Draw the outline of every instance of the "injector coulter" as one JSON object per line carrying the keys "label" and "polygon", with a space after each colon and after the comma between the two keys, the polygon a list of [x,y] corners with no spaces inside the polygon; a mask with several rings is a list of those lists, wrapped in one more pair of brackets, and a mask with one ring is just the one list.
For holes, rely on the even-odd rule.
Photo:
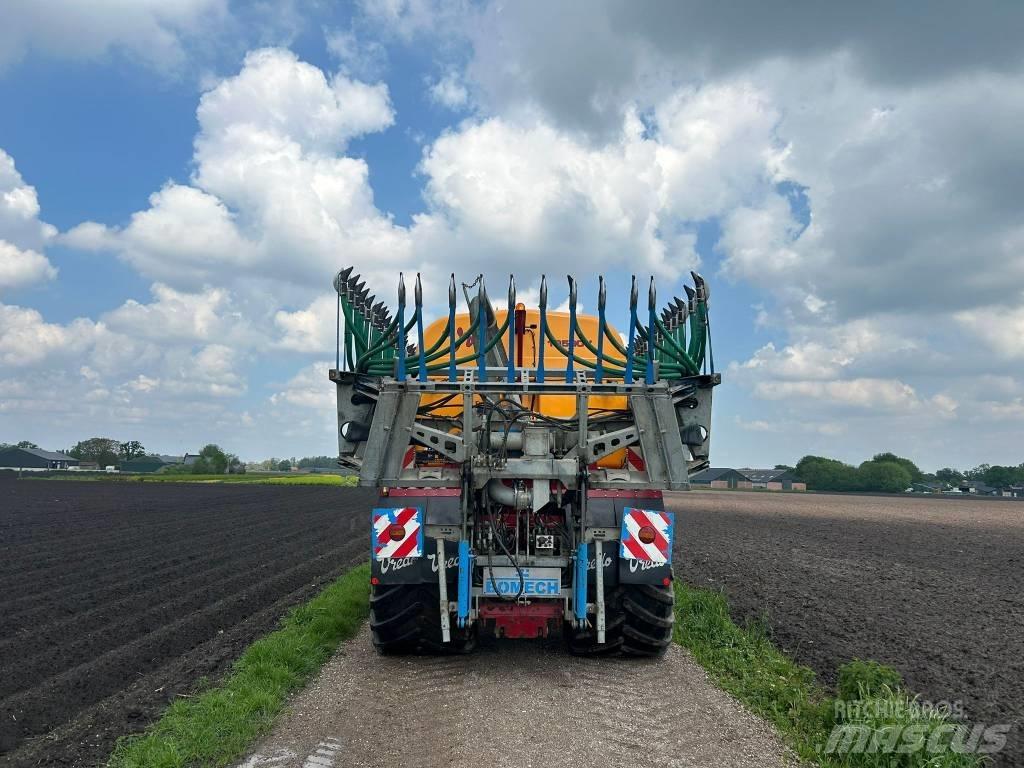
{"label": "injector coulter", "polygon": [[377,299],[350,267],[335,276],[338,310],[336,366],[329,373],[337,388],[339,463],[358,472],[360,485],[378,488],[378,501],[370,512],[371,626],[374,646],[382,653],[467,652],[482,632],[512,638],[536,638],[561,633],[573,653],[657,656],[670,644],[673,621],[672,546],[676,532],[673,514],[665,510],[662,491],[687,489],[689,474],[709,464],[712,390],[719,381],[711,352],[707,284],[696,272],[691,286],[659,308],[653,277],[642,304],[637,279],[632,280],[626,334],[620,334],[606,316],[607,284],[598,277],[595,316],[578,312],[579,284],[568,277],[568,311],[549,309],[547,280],[542,278],[536,308],[518,303],[514,278],[509,279],[506,309],[495,309],[482,277],[462,286],[465,302],[461,307],[454,274],[449,278],[447,316],[425,319],[421,278],[417,275],[410,295],[400,274],[393,309]]}

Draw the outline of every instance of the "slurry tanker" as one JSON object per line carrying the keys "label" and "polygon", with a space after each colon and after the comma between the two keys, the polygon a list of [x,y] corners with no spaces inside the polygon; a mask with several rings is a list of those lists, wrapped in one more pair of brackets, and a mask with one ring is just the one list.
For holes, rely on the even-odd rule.
{"label": "slurry tanker", "polygon": [[370,623],[374,647],[384,654],[468,652],[481,634],[532,639],[561,634],[572,653],[658,656],[670,644],[674,614],[673,567],[674,515],[665,509],[662,491],[687,489],[688,475],[709,465],[712,388],[719,383],[710,344],[707,285],[695,272],[693,286],[659,310],[653,277],[642,309],[636,277],[632,282],[626,335],[607,322],[605,279],[598,278],[596,317],[578,312],[578,283],[568,277],[568,311],[549,310],[547,280],[542,277],[536,309],[517,302],[514,278],[509,281],[506,309],[493,307],[482,276],[463,288],[465,305],[459,308],[454,274],[448,285],[448,314],[429,323],[424,316],[422,283],[417,274],[409,303],[404,276],[399,276],[395,310],[378,301],[349,267],[333,279],[338,301],[336,366],[329,374],[337,389],[339,464],[358,472],[360,485],[379,489],[368,523],[371,572]]}

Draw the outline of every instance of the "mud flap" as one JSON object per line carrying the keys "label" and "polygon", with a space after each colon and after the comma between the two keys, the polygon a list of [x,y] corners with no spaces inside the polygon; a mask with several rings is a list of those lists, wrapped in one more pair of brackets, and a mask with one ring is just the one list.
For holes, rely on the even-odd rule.
{"label": "mud flap", "polygon": [[[674,514],[656,509],[643,509],[627,507],[623,510],[618,572],[620,584],[649,584],[668,585],[672,579],[672,550],[674,542]],[[645,542],[640,539],[642,527],[652,533],[653,539]]]}

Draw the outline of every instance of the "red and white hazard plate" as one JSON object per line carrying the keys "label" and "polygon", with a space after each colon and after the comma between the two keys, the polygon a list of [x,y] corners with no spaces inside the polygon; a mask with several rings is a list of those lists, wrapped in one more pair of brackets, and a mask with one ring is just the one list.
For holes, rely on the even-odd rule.
{"label": "red and white hazard plate", "polygon": [[674,522],[673,513],[640,509],[627,507],[624,511],[622,524],[620,558],[663,564],[670,562]]}
{"label": "red and white hazard plate", "polygon": [[380,560],[411,557],[419,557],[423,555],[423,540],[422,511],[416,507],[404,508],[374,508],[372,515],[371,549],[375,560]]}

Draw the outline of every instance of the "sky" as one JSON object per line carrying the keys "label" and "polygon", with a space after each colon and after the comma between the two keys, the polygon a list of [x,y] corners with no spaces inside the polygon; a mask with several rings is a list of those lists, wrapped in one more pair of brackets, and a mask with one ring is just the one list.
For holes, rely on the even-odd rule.
{"label": "sky", "polygon": [[382,298],[392,296],[399,272],[422,273],[429,310],[442,313],[450,271],[468,283],[481,271],[499,297],[511,272],[528,301],[546,273],[555,305],[564,299],[567,272],[579,279],[582,311],[596,307],[597,275],[608,278],[611,319],[624,326],[630,275],[657,279],[660,297],[679,295],[693,268],[709,280],[715,364],[724,377],[715,394],[711,463],[718,466],[771,466],[814,453],[857,463],[882,450],[909,456],[926,469],[1024,462],[1024,45],[1024,5],[1015,2],[785,3],[400,0],[355,3],[204,0],[26,1],[8,4],[0,34],[0,440],[60,449],[92,436],[139,440],[153,452],[182,453],[214,441],[246,460],[335,453],[334,387],[326,376],[334,357],[333,273],[353,264]]}

